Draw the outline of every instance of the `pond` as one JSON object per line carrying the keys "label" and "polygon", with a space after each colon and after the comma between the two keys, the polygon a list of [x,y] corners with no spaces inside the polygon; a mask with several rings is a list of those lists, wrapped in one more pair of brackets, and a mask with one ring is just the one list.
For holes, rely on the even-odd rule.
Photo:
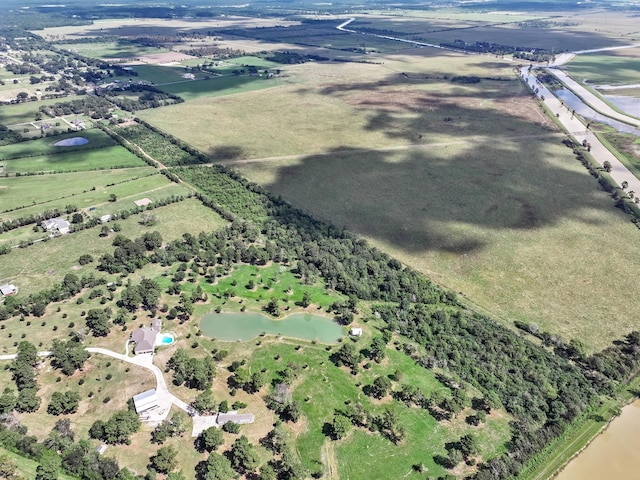
{"label": "pond", "polygon": [[563,471],[559,473],[555,480],[598,480],[605,479],[628,480],[640,478],[638,470],[640,463],[640,451],[637,440],[640,429],[640,399],[636,402],[623,408],[621,416],[613,420],[607,429],[594,439],[590,445],[567,465]]}
{"label": "pond", "polygon": [[204,316],[199,327],[206,336],[225,341],[247,341],[259,336],[262,332],[273,335],[278,335],[310,341],[315,340],[322,343],[337,343],[338,339],[344,335],[344,329],[332,319],[317,315],[306,313],[296,313],[275,321],[264,314],[258,313],[242,312],[244,313],[211,313]]}
{"label": "pond", "polygon": [[90,142],[90,141],[83,137],[71,137],[73,138],[69,138],[59,141],[53,145],[59,147],[76,146],[84,145]]}

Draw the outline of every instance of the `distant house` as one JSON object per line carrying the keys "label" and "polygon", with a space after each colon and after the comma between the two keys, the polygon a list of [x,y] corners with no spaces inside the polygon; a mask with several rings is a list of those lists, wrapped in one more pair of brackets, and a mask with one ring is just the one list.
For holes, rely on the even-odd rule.
{"label": "distant house", "polygon": [[134,349],[135,355],[149,353],[153,353],[156,341],[157,334],[160,332],[161,326],[161,320],[155,318],[150,327],[142,327],[132,332],[130,340],[136,343]]}
{"label": "distant house", "polygon": [[152,203],[153,202],[149,199],[147,198],[144,198],[134,201],[135,205],[140,206],[146,206]]}
{"label": "distant house", "polygon": [[359,337],[362,336],[363,332],[363,330],[362,328],[354,327],[350,329],[349,334],[351,336],[355,336]]}
{"label": "distant house", "polygon": [[248,424],[254,422],[254,415],[251,413],[242,414],[238,414],[237,411],[231,411],[226,413],[218,413],[217,415],[216,424],[220,427],[228,422],[232,422],[240,424]]}
{"label": "distant house", "polygon": [[158,396],[155,389],[151,389],[136,395],[133,397],[134,405],[137,414],[141,414],[150,410],[157,407],[159,401]]}
{"label": "distant house", "polygon": [[66,234],[70,232],[70,223],[64,219],[58,218],[50,219],[41,222],[41,226],[47,231],[54,232],[52,231],[57,231],[61,234]]}
{"label": "distant house", "polygon": [[0,292],[4,297],[11,296],[17,293],[18,289],[12,284],[6,284],[0,286]]}
{"label": "distant house", "polygon": [[103,223],[109,222],[112,218],[113,217],[109,214],[107,214],[100,217],[100,222]]}

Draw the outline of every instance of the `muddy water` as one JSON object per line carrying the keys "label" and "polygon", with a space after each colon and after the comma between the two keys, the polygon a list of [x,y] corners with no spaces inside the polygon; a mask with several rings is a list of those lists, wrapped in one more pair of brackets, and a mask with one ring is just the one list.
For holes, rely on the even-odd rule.
{"label": "muddy water", "polygon": [[640,399],[636,402],[623,408],[621,416],[615,419],[605,431],[597,437],[581,454],[571,461],[561,473],[557,476],[557,480],[640,480]]}

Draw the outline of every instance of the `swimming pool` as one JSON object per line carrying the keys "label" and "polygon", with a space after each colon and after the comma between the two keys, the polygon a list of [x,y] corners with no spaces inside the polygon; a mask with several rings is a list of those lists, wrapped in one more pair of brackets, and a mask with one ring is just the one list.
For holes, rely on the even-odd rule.
{"label": "swimming pool", "polygon": [[160,336],[160,345],[168,345],[172,344],[175,340],[175,336],[171,333],[162,333]]}

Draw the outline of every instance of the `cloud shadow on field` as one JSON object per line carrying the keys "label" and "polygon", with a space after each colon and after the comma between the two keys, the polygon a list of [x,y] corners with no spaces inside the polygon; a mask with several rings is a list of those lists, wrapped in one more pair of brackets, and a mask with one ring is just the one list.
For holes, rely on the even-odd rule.
{"label": "cloud shadow on field", "polygon": [[[416,108],[416,102],[393,102],[393,109],[383,100],[374,96],[376,82],[371,89],[365,89],[363,108],[368,112],[367,130],[379,130],[390,138],[402,139],[405,145],[376,150],[339,146],[317,155],[309,155],[296,160],[258,162],[241,167],[241,172],[298,207],[338,226],[409,252],[441,251],[456,254],[472,253],[484,249],[498,237],[490,232],[533,231],[556,225],[569,218],[589,224],[595,211],[609,208],[614,215],[613,205],[605,201],[597,183],[577,162],[570,151],[560,144],[562,136],[548,126],[536,126],[520,112],[511,115],[507,108],[490,103],[484,108],[464,108],[464,104],[477,98],[454,98],[437,91],[432,109]],[[450,132],[450,140],[432,142],[428,137]],[[538,109],[536,104],[523,97],[515,103],[526,102],[527,108]],[[549,159],[560,154],[567,164]],[[332,89],[330,94],[344,95],[344,91]]]}
{"label": "cloud shadow on field", "polygon": [[[504,146],[488,142],[467,146],[451,156],[448,148],[415,149],[398,152],[362,152],[341,150],[332,155],[310,156],[295,164],[278,168],[274,180],[265,184],[266,188],[316,216],[352,231],[411,252],[435,250],[458,254],[470,253],[484,248],[491,237],[485,230],[534,230],[556,224],[568,216],[590,222],[582,213],[587,209],[600,209],[605,205],[594,181],[582,172],[552,166],[544,160],[545,148],[540,149],[516,152]],[[560,186],[578,186],[578,192],[559,192]]]}

